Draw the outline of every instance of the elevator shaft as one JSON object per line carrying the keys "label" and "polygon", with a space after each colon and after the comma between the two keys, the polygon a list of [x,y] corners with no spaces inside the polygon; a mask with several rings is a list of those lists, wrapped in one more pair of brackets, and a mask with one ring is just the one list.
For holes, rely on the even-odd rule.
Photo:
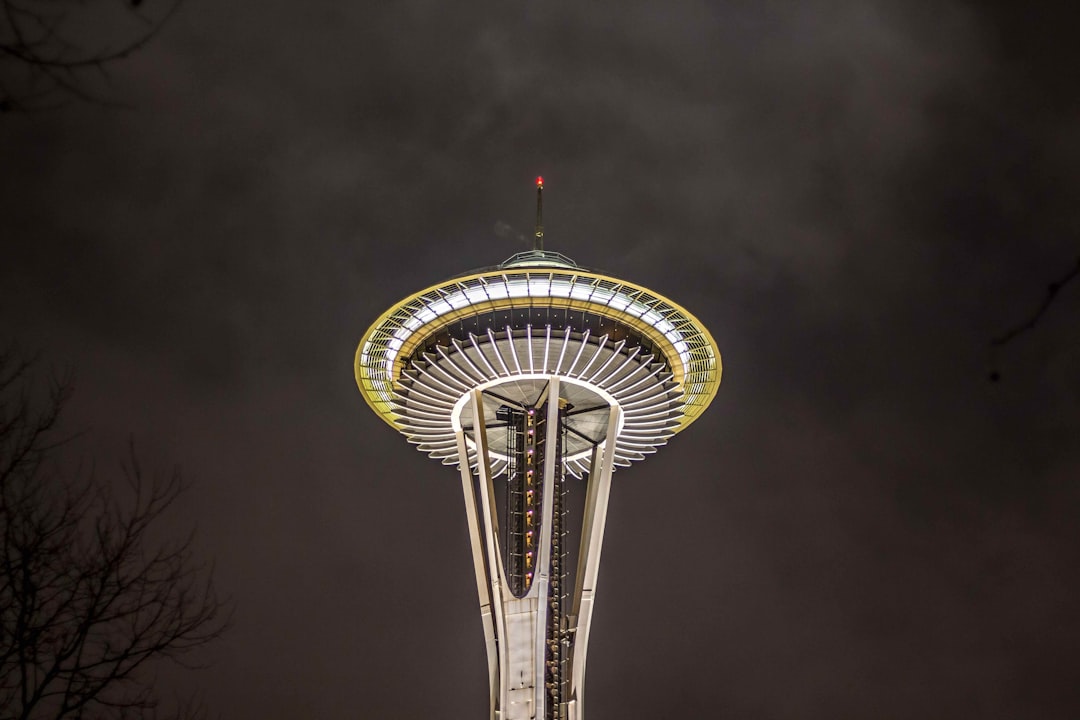
{"label": "elevator shaft", "polygon": [[[549,578],[543,664],[544,668],[545,720],[562,720],[565,716],[565,704],[568,646],[565,611],[569,569],[566,556],[567,484],[564,464],[566,403],[560,400],[557,412],[550,415],[547,402],[532,406],[501,406],[496,414],[498,420],[506,423],[506,456],[508,460],[506,479],[506,500],[504,536],[506,580],[512,596],[524,599],[529,593],[538,569],[541,530],[546,513],[543,503],[551,503],[550,548],[544,574]],[[540,479],[550,454],[554,469],[550,498],[546,498]],[[553,417],[557,425],[554,446],[547,445],[549,417]]]}

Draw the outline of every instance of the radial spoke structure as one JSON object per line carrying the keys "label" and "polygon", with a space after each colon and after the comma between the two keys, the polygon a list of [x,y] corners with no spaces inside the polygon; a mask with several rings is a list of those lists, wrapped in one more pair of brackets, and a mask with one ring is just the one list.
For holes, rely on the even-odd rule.
{"label": "radial spoke structure", "polygon": [[720,381],[721,359],[711,335],[693,316],[667,299],[644,288],[581,268],[563,255],[539,250],[518,254],[502,264],[436,285],[399,302],[373,324],[358,347],[355,368],[358,387],[371,408],[425,454],[459,468],[488,664],[492,720],[582,720],[585,666],[612,473],[650,454],[696,419],[713,399]]}

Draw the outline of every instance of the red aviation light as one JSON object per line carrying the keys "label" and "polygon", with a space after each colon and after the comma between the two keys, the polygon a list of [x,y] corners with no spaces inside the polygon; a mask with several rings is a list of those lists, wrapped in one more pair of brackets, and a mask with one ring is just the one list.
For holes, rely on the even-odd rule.
{"label": "red aviation light", "polygon": [[542,189],[543,185],[543,180],[542,176],[537,176],[536,181],[537,187]]}

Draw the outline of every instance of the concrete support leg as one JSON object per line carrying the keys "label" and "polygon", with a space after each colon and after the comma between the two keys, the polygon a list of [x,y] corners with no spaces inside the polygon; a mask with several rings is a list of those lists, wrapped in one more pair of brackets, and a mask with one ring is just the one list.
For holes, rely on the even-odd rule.
{"label": "concrete support leg", "polygon": [[579,559],[572,606],[574,625],[568,710],[576,720],[583,719],[583,693],[585,673],[585,665],[607,510],[612,474],[614,465],[615,443],[621,411],[619,407],[612,405],[605,441],[594,450],[589,477]]}

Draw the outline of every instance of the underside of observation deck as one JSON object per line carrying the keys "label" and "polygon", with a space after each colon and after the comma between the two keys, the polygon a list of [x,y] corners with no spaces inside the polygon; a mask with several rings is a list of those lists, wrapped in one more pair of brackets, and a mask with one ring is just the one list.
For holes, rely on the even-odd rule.
{"label": "underside of observation deck", "polygon": [[[681,392],[666,364],[629,336],[613,341],[611,334],[593,336],[588,329],[540,327],[529,325],[517,330],[507,327],[497,331],[490,328],[482,335],[469,333],[465,339],[450,336],[442,343],[422,347],[409,361],[395,396],[404,434],[421,450],[447,464],[459,463],[454,425],[472,416],[462,399],[474,388],[485,389],[483,411],[493,436],[493,448],[501,448],[507,427],[494,421],[499,408],[508,403],[524,407],[551,374],[564,378],[564,393],[572,407],[566,419],[567,445],[563,458],[569,473],[577,478],[586,472],[602,418],[586,409],[617,404],[624,410],[615,445],[615,466],[625,466],[652,453],[672,436],[682,417]],[[491,456],[493,472],[498,476],[507,471],[509,457],[496,449]],[[475,447],[470,443],[466,457],[470,466],[476,466]]]}

